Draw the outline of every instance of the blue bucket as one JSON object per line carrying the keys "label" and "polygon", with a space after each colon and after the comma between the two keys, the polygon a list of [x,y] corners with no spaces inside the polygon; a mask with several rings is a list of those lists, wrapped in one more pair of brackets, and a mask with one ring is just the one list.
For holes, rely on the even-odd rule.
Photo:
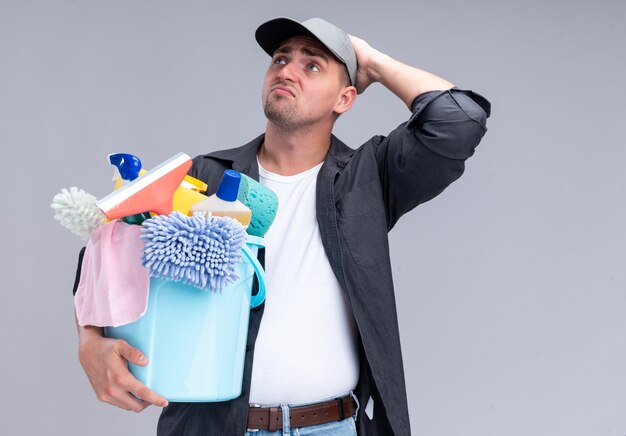
{"label": "blue bucket", "polygon": [[[128,365],[132,374],[151,389],[173,402],[215,402],[235,399],[241,394],[246,344],[250,309],[258,306],[264,301],[265,295],[264,271],[257,259],[257,247],[264,247],[264,238],[248,236],[247,245],[242,248],[244,260],[236,268],[238,280],[225,287],[221,293],[199,289],[182,283],[151,277],[146,313],[135,322],[121,326],[104,328],[104,336],[123,339],[149,357],[149,362],[146,366]],[[253,279],[256,273],[260,289],[255,296],[251,296]]]}

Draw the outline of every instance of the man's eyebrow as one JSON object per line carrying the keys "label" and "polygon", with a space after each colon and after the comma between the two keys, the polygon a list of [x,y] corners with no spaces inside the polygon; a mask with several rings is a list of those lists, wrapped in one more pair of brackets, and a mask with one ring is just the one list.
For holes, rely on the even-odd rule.
{"label": "man's eyebrow", "polygon": [[319,57],[328,62],[329,60],[326,54],[321,51],[313,50],[310,49],[304,46],[301,50],[305,55]]}
{"label": "man's eyebrow", "polygon": [[[306,55],[309,56],[322,58],[324,61],[329,62],[329,57],[325,53],[320,50],[317,50],[306,47],[303,47],[299,50]],[[274,54],[286,54],[292,51],[293,47],[289,45],[284,45],[277,48],[274,52]]]}

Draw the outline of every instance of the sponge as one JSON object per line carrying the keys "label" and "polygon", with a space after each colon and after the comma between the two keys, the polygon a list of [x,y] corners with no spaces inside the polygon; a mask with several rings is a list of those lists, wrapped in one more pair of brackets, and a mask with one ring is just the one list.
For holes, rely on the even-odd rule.
{"label": "sponge", "polygon": [[241,179],[237,199],[252,211],[252,218],[247,230],[250,235],[263,237],[269,229],[275,218],[278,207],[278,199],[276,194],[253,179],[241,173]]}

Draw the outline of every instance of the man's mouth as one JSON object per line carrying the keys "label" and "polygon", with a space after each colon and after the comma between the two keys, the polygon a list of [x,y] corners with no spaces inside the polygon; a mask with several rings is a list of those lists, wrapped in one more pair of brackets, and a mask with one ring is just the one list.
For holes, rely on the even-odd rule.
{"label": "man's mouth", "polygon": [[286,86],[278,85],[273,88],[272,91],[273,92],[279,95],[290,96],[295,97],[295,93],[289,88]]}

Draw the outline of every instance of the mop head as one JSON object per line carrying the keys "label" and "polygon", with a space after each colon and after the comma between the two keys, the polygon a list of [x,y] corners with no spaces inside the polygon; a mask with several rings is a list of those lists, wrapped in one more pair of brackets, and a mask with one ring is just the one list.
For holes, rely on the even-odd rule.
{"label": "mop head", "polygon": [[142,259],[143,265],[149,269],[151,276],[184,283],[203,289],[210,289],[221,292],[226,285],[238,279],[234,269],[242,260],[241,249],[246,241],[246,233],[242,225],[233,218],[208,216],[203,212],[199,212],[190,217],[178,211],[174,211],[168,215],[159,215],[142,222],[141,237],[146,243]]}
{"label": "mop head", "polygon": [[70,187],[69,189],[63,188],[60,193],[55,195],[50,206],[54,211],[54,218],[60,222],[60,224],[86,241],[95,229],[104,222],[105,218],[104,214],[95,206],[96,197],[76,187]]}

